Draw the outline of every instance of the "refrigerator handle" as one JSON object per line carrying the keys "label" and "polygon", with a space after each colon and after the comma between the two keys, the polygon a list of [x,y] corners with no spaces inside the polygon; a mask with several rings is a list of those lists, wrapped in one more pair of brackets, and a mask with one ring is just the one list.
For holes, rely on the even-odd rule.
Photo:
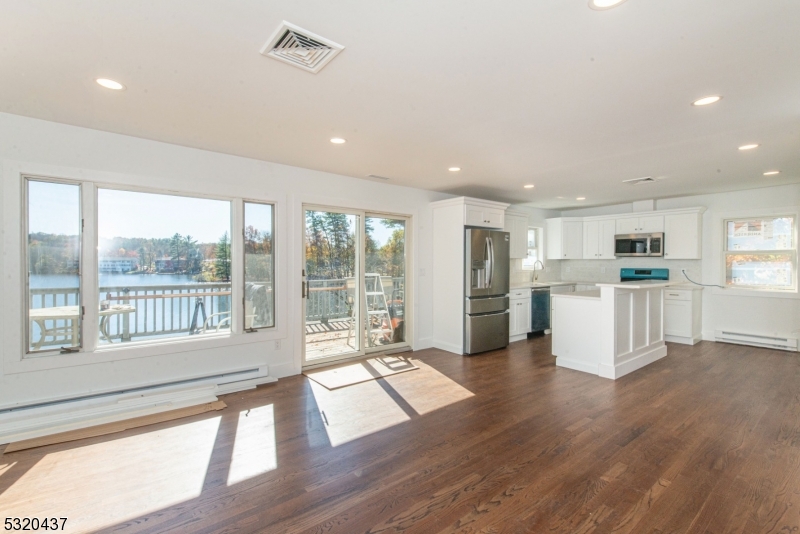
{"label": "refrigerator handle", "polygon": [[486,287],[492,287],[492,280],[494,277],[494,244],[491,237],[487,237],[486,240]]}

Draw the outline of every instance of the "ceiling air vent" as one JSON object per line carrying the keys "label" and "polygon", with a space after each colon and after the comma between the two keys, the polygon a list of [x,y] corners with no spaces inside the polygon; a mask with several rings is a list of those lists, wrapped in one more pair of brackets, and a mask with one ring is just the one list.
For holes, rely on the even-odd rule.
{"label": "ceiling air vent", "polygon": [[343,46],[305,30],[287,22],[283,22],[260,51],[261,54],[284,62],[313,73],[317,73],[340,52],[345,48]]}
{"label": "ceiling air vent", "polygon": [[623,182],[631,185],[635,185],[651,183],[662,180],[664,178],[658,177],[646,176],[648,177],[643,177],[631,179],[623,180]]}

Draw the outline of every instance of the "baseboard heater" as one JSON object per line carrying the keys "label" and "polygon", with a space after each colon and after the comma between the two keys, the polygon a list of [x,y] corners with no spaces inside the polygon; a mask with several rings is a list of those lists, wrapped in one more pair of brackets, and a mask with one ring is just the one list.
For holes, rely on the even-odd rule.
{"label": "baseboard heater", "polygon": [[267,366],[259,368],[238,369],[227,372],[146,386],[101,392],[77,397],[47,400],[25,405],[7,406],[0,410],[0,444],[9,443],[152,414],[217,401],[217,395],[253,388],[260,384],[278,381],[269,376]]}
{"label": "baseboard heater", "polygon": [[754,346],[759,347],[790,351],[798,351],[798,338],[795,337],[769,336],[723,330],[715,330],[715,341],[729,343]]}
{"label": "baseboard heater", "polygon": [[[107,397],[136,394],[143,394],[160,391],[166,388],[202,383],[235,377],[244,379],[248,375],[256,375],[259,371],[258,367],[229,373],[211,375],[176,381],[161,383],[145,386],[74,397],[11,407],[10,408],[0,409],[0,414],[32,409],[49,407],[84,401],[100,399]],[[224,383],[218,385],[223,387]]]}

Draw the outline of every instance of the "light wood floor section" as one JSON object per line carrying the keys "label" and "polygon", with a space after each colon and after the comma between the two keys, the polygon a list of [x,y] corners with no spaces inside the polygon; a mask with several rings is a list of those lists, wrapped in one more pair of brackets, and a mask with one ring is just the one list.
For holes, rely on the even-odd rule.
{"label": "light wood floor section", "polygon": [[670,344],[668,357],[615,382],[555,366],[546,336],[513,344],[509,349],[466,358],[431,349],[412,354],[421,370],[322,393],[304,376],[291,377],[249,392],[224,396],[228,409],[116,434],[0,456],[0,518],[24,515],[68,517],[67,531],[210,533],[215,532],[321,533],[554,533],[797,533],[800,529],[800,355],[704,341],[695,347]]}

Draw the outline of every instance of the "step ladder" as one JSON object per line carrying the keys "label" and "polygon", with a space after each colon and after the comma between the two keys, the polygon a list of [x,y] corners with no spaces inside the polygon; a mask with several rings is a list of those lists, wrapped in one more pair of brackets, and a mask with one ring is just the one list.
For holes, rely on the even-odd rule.
{"label": "step ladder", "polygon": [[381,275],[376,273],[366,273],[365,278],[367,321],[367,325],[369,333],[368,340],[370,346],[375,346],[378,338],[390,333],[390,338],[394,334],[394,330],[382,281]]}
{"label": "step ladder", "polygon": [[[366,311],[365,321],[368,333],[367,340],[370,347],[376,346],[379,338],[389,334],[391,339],[393,339],[394,329],[389,311],[381,275],[376,273],[368,273],[364,275],[365,285]],[[355,325],[356,321],[352,321],[347,340],[349,346],[351,337],[355,335]]]}

